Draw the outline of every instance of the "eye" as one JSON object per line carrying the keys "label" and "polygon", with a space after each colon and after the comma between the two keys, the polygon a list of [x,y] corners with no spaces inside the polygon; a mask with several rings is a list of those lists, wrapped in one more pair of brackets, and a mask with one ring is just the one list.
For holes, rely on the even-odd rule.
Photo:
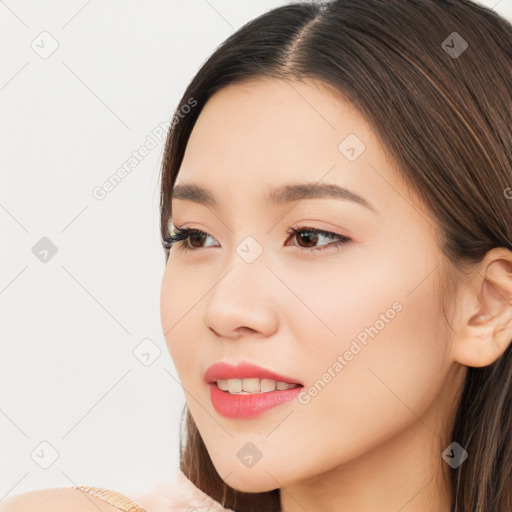
{"label": "eye", "polygon": [[[180,242],[184,242],[180,248],[185,251],[188,250],[195,250],[201,247],[200,243],[203,238],[210,236],[205,232],[201,230],[177,227],[176,226],[174,232],[164,239],[164,247],[167,249],[171,249],[176,244]],[[199,243],[198,247],[194,244]]]}
{"label": "eye", "polygon": [[[348,237],[331,232],[314,228],[302,226],[292,227],[287,230],[287,234],[293,237],[298,237],[305,246],[301,245],[293,245],[291,246],[302,251],[310,252],[321,251],[336,247],[339,248],[352,240]],[[174,233],[164,239],[164,248],[171,249],[176,243],[183,242],[179,248],[184,251],[190,250],[194,251],[200,248],[205,248],[201,244],[207,236],[213,239],[208,233],[201,230],[187,228],[175,227]],[[317,244],[322,237],[334,242],[316,247],[311,247],[311,244]]]}
{"label": "eye", "polygon": [[[339,248],[352,240],[345,236],[335,233],[305,226],[290,227],[287,232],[291,237],[296,237],[304,243],[306,244],[306,247],[301,246],[292,246],[294,247],[308,251],[320,251],[327,250],[334,247]],[[325,239],[334,240],[334,242],[316,247],[309,247],[308,244],[316,244],[322,237]]]}

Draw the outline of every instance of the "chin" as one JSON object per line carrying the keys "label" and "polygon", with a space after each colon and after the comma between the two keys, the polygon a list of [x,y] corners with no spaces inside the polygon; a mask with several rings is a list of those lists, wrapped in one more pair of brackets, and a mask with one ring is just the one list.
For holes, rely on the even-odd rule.
{"label": "chin", "polygon": [[[227,470],[228,475],[225,481],[229,486],[238,491],[248,493],[261,493],[271,491],[278,488],[281,485],[270,475],[274,475],[273,471],[268,472],[263,469],[258,469],[254,468],[240,469],[234,469],[230,474]],[[280,476],[276,475],[278,481]],[[227,473],[218,473],[222,475]]]}

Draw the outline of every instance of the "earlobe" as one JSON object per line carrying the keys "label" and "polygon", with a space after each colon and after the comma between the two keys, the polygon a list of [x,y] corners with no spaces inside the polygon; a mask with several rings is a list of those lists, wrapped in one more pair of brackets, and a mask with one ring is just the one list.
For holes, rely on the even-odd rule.
{"label": "earlobe", "polygon": [[483,367],[494,363],[505,351],[512,342],[512,252],[504,248],[497,248],[488,252],[482,261],[477,267],[474,276],[468,286],[464,291],[464,307],[454,337],[452,347],[454,359],[461,364],[472,367]]}

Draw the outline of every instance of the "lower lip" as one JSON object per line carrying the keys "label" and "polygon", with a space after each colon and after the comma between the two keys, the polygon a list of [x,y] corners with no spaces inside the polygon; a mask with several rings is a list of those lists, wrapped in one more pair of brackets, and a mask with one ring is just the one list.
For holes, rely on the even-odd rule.
{"label": "lower lip", "polygon": [[270,392],[250,394],[231,394],[222,390],[214,383],[209,383],[211,401],[216,411],[221,415],[230,418],[242,419],[251,418],[261,415],[268,410],[294,399],[300,392],[303,386],[298,386],[288,390],[278,390]]}

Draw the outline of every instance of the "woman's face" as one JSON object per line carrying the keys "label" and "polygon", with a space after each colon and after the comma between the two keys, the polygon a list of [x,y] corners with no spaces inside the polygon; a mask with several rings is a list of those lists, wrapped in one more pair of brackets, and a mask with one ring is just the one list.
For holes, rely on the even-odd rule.
{"label": "woman's face", "polygon": [[[207,189],[217,204],[206,205],[189,199],[172,199],[172,225],[205,231],[208,236],[188,238],[192,248],[185,250],[183,240],[171,249],[161,288],[161,318],[167,344],[186,395],[187,403],[216,468],[229,485],[243,491],[260,492],[306,480],[325,473],[358,467],[377,468],[379,460],[423,460],[423,444],[437,465],[443,448],[439,438],[447,415],[453,411],[451,359],[444,317],[438,297],[439,250],[434,241],[434,223],[416,199],[407,192],[374,133],[361,115],[319,82],[288,82],[264,79],[230,86],[217,92],[206,104],[191,134],[175,186],[196,185]],[[205,380],[205,371],[215,362],[225,362],[236,365],[243,360],[303,383],[300,395],[253,417],[232,418],[218,412],[210,400],[210,385]],[[316,194],[306,197],[289,193],[291,201],[269,202],[267,197],[282,186],[304,183],[323,185],[331,184],[348,189],[365,201]],[[291,226],[325,230],[335,235],[307,233],[287,234]],[[347,243],[336,245],[336,235],[349,238]]]}

